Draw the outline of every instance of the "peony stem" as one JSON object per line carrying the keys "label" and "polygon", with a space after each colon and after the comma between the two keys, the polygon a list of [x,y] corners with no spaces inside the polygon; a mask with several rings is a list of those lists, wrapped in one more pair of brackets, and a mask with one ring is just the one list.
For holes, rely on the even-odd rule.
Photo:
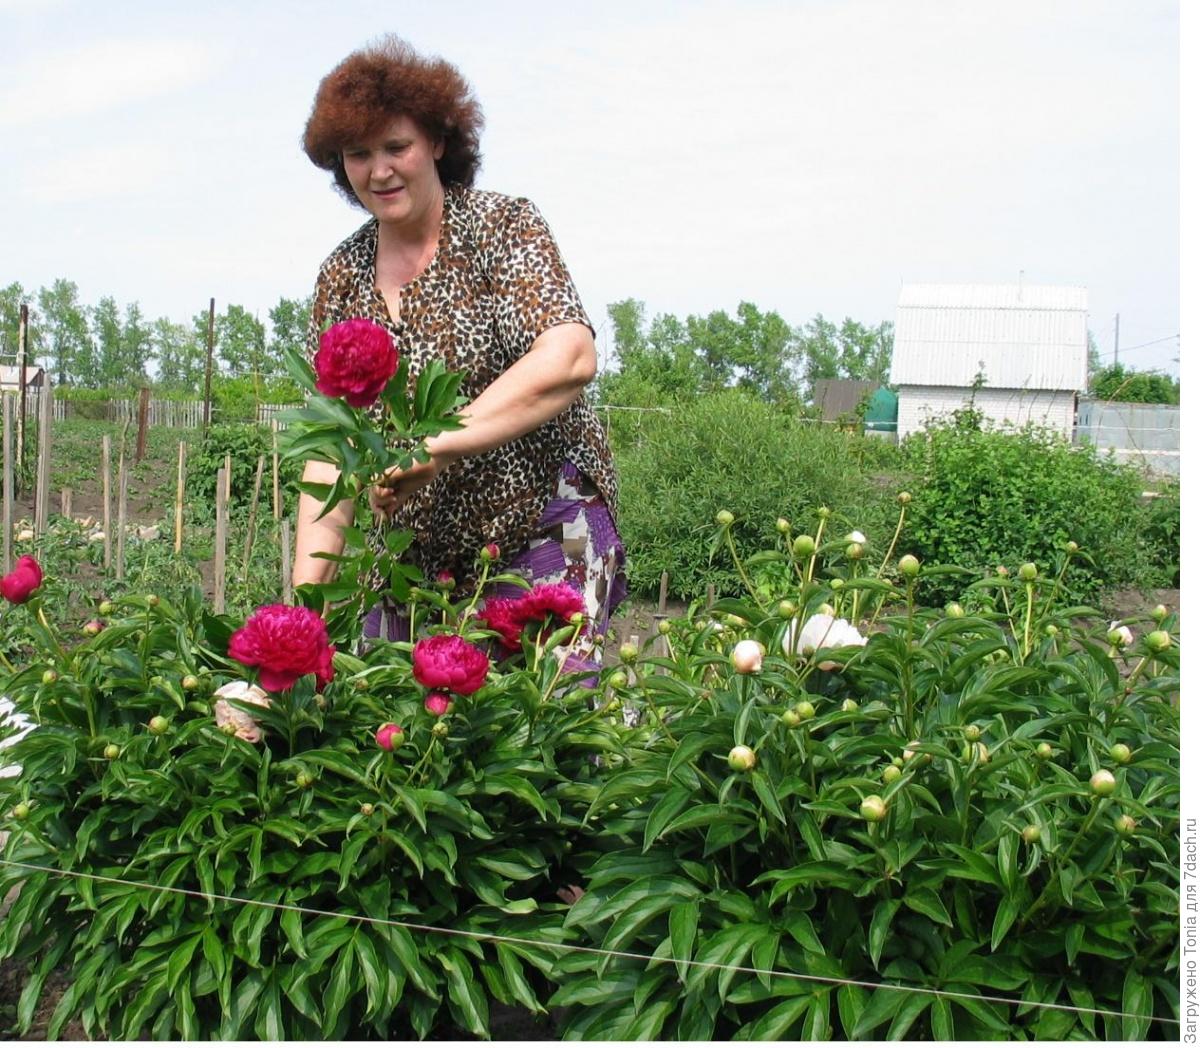
{"label": "peony stem", "polygon": [[1031,636],[1034,596],[1034,584],[1031,580],[1026,583],[1027,595],[1027,601],[1024,632],[1023,657],[1027,658],[1030,653],[1031,645]]}
{"label": "peony stem", "polygon": [[732,557],[737,572],[749,594],[762,611],[767,611],[766,607],[758,596],[746,573],[738,556],[730,528],[726,528],[725,532],[726,542]]}

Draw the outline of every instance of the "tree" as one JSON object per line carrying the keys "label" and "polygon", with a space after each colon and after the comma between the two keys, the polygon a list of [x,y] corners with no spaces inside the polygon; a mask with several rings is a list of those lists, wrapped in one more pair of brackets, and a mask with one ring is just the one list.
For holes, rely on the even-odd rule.
{"label": "tree", "polygon": [[91,311],[91,325],[97,348],[95,374],[89,377],[89,386],[118,386],[124,384],[123,367],[122,328],[120,315],[115,300],[109,296],[104,296]]}
{"label": "tree", "polygon": [[[29,304],[30,298],[18,281],[0,289],[0,357],[7,363],[16,364],[19,352],[19,329],[20,307],[22,303]],[[27,364],[31,366],[39,354],[42,344],[38,312],[35,306],[29,309],[27,336]]]}
{"label": "tree", "polygon": [[267,348],[267,355],[276,368],[281,368],[285,350],[292,349],[303,355],[306,349],[308,328],[312,309],[312,296],[301,299],[290,299],[281,297],[277,305],[270,310],[268,315],[271,325],[271,338]]}
{"label": "tree", "polygon": [[1180,404],[1180,383],[1167,375],[1148,371],[1127,370],[1118,362],[1101,369],[1091,378],[1090,389],[1093,396],[1110,401],[1162,404]]}
{"label": "tree", "polygon": [[207,314],[203,314],[204,324],[203,339],[195,330],[163,318],[157,319],[152,326],[151,339],[158,365],[158,382],[164,389],[199,391],[203,388],[207,326]]}
{"label": "tree", "polygon": [[225,311],[215,318],[215,352],[229,374],[237,376],[249,374],[263,376],[270,376],[278,373],[281,362],[268,358],[265,329],[261,322],[240,305],[230,304]]}
{"label": "tree", "polygon": [[812,384],[819,379],[858,379],[886,384],[890,371],[893,343],[893,325],[886,321],[877,328],[869,328],[849,318],[844,320],[840,329],[818,313],[800,332],[798,349],[803,361],[804,376],[811,396]]}
{"label": "tree", "polygon": [[147,381],[147,367],[153,355],[152,329],[145,324],[139,305],[135,302],[126,306],[124,322],[121,331],[120,352],[121,374],[120,383],[124,385],[141,385]]}
{"label": "tree", "polygon": [[50,366],[60,385],[78,381],[80,367],[88,370],[94,356],[85,308],[79,302],[77,284],[63,279],[56,279],[50,288],[41,288],[37,294],[46,350],[50,360]]}

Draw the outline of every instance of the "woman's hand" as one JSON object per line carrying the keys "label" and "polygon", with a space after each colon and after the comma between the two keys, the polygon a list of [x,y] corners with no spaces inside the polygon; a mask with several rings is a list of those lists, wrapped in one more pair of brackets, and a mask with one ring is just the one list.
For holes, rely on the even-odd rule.
{"label": "woman's hand", "polygon": [[369,492],[369,501],[373,512],[386,518],[394,514],[405,499],[418,489],[432,482],[449,464],[448,457],[433,451],[428,462],[414,464],[406,470],[392,470],[382,476]]}

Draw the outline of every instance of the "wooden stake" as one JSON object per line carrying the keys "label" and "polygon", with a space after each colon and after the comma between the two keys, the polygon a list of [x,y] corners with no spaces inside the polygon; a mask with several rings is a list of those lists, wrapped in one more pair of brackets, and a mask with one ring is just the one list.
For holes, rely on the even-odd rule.
{"label": "wooden stake", "polygon": [[149,418],[150,388],[144,387],[140,390],[138,412],[138,430],[135,457],[135,462],[140,463],[143,459],[145,454],[146,436]]}
{"label": "wooden stake", "polygon": [[710,583],[706,588],[706,600],[705,607],[706,611],[710,610],[715,602],[716,597],[715,592],[715,585]]}
{"label": "wooden stake", "polygon": [[128,473],[125,456],[123,452],[119,455],[118,478],[118,510],[115,576],[119,580],[123,580],[125,572],[125,550],[127,515],[127,501]]}
{"label": "wooden stake", "polygon": [[231,464],[231,453],[227,453],[225,457],[225,489],[224,493],[227,504],[231,498],[231,477],[232,473]]}
{"label": "wooden stake", "polygon": [[260,455],[258,458],[255,478],[249,510],[243,560],[242,564],[241,577],[244,582],[248,578],[249,562],[256,529],[256,518],[264,467],[264,456]]}
{"label": "wooden stake", "polygon": [[102,453],[101,458],[103,511],[104,555],[104,566],[106,570],[110,569],[112,558],[111,514],[111,438],[108,434],[102,437]]}
{"label": "wooden stake", "polygon": [[16,460],[17,464],[15,475],[18,481],[24,483],[21,479],[25,460],[27,395],[26,374],[28,339],[28,305],[21,302],[19,309],[18,332],[18,406],[16,438]]}
{"label": "wooden stake", "polygon": [[35,494],[35,533],[40,537],[48,529],[53,407],[53,394],[48,376],[44,372],[39,405],[39,421],[37,475]]}
{"label": "wooden stake", "polygon": [[214,543],[214,584],[213,605],[215,614],[223,614],[225,610],[226,532],[227,494],[227,472],[221,467],[217,472],[216,483],[215,530]]}
{"label": "wooden stake", "polygon": [[69,520],[72,516],[72,489],[69,487],[63,487],[60,493],[60,512],[63,517]]}
{"label": "wooden stake", "polygon": [[281,519],[281,507],[278,446],[278,423],[272,418],[273,442],[272,467],[273,513],[273,518],[277,521]]}
{"label": "wooden stake", "polygon": [[186,445],[184,441],[180,441],[178,449],[177,484],[175,511],[175,540],[174,551],[177,556],[181,553],[183,528],[183,507],[185,480],[185,453]]}
{"label": "wooden stake", "polygon": [[210,297],[207,337],[203,415],[203,430],[207,433],[211,420],[211,398],[212,364],[214,345],[215,307],[215,299]]}
{"label": "wooden stake", "polygon": [[2,458],[3,462],[3,524],[2,559],[3,571],[6,575],[12,570],[12,564],[13,490],[13,396],[8,394],[0,394],[3,402]]}
{"label": "wooden stake", "polygon": [[281,563],[283,604],[289,604],[293,601],[292,573],[291,524],[289,518],[281,521]]}

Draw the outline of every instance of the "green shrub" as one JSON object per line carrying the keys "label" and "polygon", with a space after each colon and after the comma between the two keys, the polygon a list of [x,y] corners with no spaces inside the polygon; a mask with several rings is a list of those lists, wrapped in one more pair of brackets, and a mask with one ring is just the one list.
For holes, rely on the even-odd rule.
{"label": "green shrub", "polygon": [[[902,540],[902,552],[912,552],[930,564],[956,565],[978,572],[1030,561],[1048,566],[1071,540],[1079,545],[1083,558],[1073,575],[1076,595],[1092,599],[1100,589],[1142,582],[1154,571],[1139,535],[1142,518],[1139,505],[1143,482],[1135,470],[1098,457],[1091,448],[1074,446],[1052,432],[1031,427],[1016,433],[951,423],[911,436],[904,444],[914,479],[911,523]],[[931,595],[940,602],[953,594],[945,585]]]}
{"label": "green shrub", "polygon": [[1176,479],[1167,479],[1150,486],[1158,490],[1142,508],[1139,536],[1141,546],[1153,570],[1148,580],[1149,585],[1179,587],[1180,583],[1180,482]]}
{"label": "green shrub", "polygon": [[[260,512],[270,508],[273,434],[269,427],[244,423],[214,424],[200,442],[188,452],[186,486],[190,510],[211,521],[217,470],[224,467],[226,454],[230,455],[230,508],[233,513],[246,511],[251,500],[259,455],[264,457],[264,470],[260,500]],[[298,495],[298,483],[302,467],[297,461],[280,458],[281,497],[286,506],[293,506]]]}
{"label": "green shrub", "polygon": [[637,594],[656,594],[661,573],[669,572],[671,593],[691,597],[702,596],[709,582],[725,594],[740,586],[733,563],[723,549],[708,563],[715,514],[724,508],[737,518],[735,529],[740,540],[757,547],[774,545],[776,519],[788,518],[798,532],[816,528],[815,509],[826,503],[844,508],[836,527],[841,530],[860,529],[876,540],[894,523],[891,482],[875,483],[860,468],[853,441],[830,427],[803,421],[744,392],[731,389],[672,407],[670,414],[653,416],[652,428],[641,443],[616,451],[620,486],[619,525],[628,552],[631,589]]}

